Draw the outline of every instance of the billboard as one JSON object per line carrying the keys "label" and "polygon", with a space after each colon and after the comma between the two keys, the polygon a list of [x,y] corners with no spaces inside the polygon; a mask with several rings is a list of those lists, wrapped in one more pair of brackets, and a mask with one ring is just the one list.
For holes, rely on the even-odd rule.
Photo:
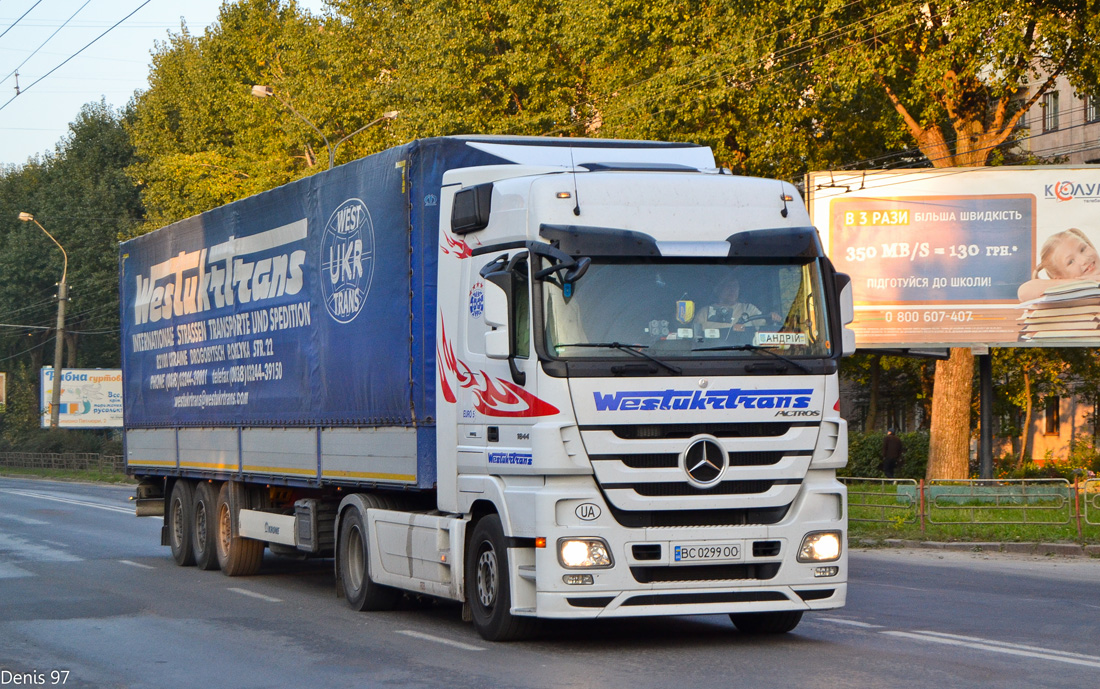
{"label": "billboard", "polygon": [[[61,381],[60,409],[58,426],[62,428],[110,428],[123,426],[122,384],[121,369],[62,369]],[[52,396],[54,372],[52,367],[43,367],[40,373],[41,425],[44,429],[50,427],[51,413],[50,407]]]}
{"label": "billboard", "polygon": [[851,275],[857,315],[852,325],[859,347],[998,346],[1097,346],[1100,342],[1100,202],[1100,169],[1047,166],[1033,167],[968,168],[810,173],[807,188],[809,210],[835,268]]}

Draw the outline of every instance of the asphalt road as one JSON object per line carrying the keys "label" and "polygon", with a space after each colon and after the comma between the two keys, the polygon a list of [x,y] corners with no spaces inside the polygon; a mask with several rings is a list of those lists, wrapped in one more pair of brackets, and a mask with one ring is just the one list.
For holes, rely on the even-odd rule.
{"label": "asphalt road", "polygon": [[853,551],[847,608],[806,616],[793,634],[758,639],[738,633],[724,615],[550,625],[537,641],[495,645],[481,641],[455,605],[409,600],[393,613],[354,613],[335,597],[330,561],[296,561],[268,556],[260,576],[230,579],[218,573],[176,567],[167,548],[159,546],[160,518],[134,518],[127,488],[0,478],[0,686],[139,687],[399,687],[496,688],[795,687],[832,688],[1097,687],[1100,674],[1100,560],[1049,558],[922,551]]}

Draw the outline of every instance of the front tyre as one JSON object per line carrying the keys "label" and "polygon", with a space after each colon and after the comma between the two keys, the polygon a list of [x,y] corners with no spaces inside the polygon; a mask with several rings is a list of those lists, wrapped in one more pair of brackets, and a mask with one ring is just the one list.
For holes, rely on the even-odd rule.
{"label": "front tyre", "polygon": [[757,635],[784,634],[792,631],[799,623],[803,615],[803,611],[781,611],[777,612],[749,613],[730,613],[730,619],[739,631],[746,634]]}
{"label": "front tyre", "polygon": [[537,620],[529,617],[516,616],[511,613],[511,599],[507,545],[499,515],[493,514],[480,519],[474,527],[466,557],[466,595],[475,629],[485,639],[491,641],[506,641],[522,639],[533,635],[537,627]]}

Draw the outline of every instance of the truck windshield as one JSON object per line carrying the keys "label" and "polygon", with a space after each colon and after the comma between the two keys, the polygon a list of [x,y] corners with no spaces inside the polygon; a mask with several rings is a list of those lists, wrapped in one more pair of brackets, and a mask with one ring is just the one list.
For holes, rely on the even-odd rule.
{"label": "truck windshield", "polygon": [[545,323],[544,334],[546,351],[559,359],[636,358],[638,350],[664,361],[677,359],[756,358],[777,354],[787,359],[828,357],[833,352],[825,312],[826,302],[818,263],[745,263],[661,260],[648,262],[594,262],[584,276],[564,289],[548,282],[542,285]]}

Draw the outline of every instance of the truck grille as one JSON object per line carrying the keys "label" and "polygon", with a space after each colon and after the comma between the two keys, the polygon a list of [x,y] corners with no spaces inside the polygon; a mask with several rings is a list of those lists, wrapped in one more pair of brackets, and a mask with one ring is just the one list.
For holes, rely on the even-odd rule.
{"label": "truck grille", "polygon": [[[682,526],[771,524],[781,520],[796,497],[810,464],[820,426],[813,423],[751,423],[747,424],[687,424],[581,427],[581,436],[600,487],[615,518],[625,526]],[[729,460],[718,481],[703,488],[690,481],[680,459],[694,437],[706,435],[721,444]]]}
{"label": "truck grille", "polygon": [[623,425],[599,427],[592,426],[581,430],[609,430],[622,439],[632,440],[645,439],[687,439],[699,434],[708,434],[720,438],[753,437],[776,437],[784,435],[794,426],[817,425],[813,424],[780,422],[759,422],[755,423],[695,424],[639,425]]}
{"label": "truck grille", "polygon": [[[678,466],[679,455],[675,453],[653,453],[651,454],[631,454],[614,457],[594,456],[590,458],[594,461],[598,461],[606,459],[615,459],[620,461],[630,468],[642,469],[649,468],[674,468]],[[776,464],[783,458],[784,453],[776,451],[759,451],[755,452],[729,452],[730,466],[764,466]]]}

